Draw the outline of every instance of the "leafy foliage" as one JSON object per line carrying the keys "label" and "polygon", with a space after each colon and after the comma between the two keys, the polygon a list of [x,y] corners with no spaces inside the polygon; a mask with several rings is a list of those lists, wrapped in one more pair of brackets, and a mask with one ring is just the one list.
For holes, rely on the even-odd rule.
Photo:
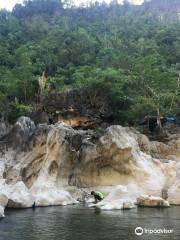
{"label": "leafy foliage", "polygon": [[45,95],[54,91],[59,92],[74,88],[88,87],[94,91],[99,90],[104,94],[105,98],[111,105],[115,115],[120,123],[135,123],[142,117],[149,114],[155,114],[158,105],[162,114],[180,114],[180,91],[178,81],[180,69],[180,38],[179,1],[174,0],[168,1],[147,1],[141,6],[133,6],[127,2],[123,5],[119,5],[114,0],[110,5],[97,3],[84,7],[76,8],[69,5],[69,1],[51,0],[27,0],[23,5],[17,4],[11,13],[5,10],[0,10],[0,115],[11,120],[16,118],[19,114],[29,112],[29,107],[39,100],[39,87],[38,80],[45,72],[46,88],[40,93]]}

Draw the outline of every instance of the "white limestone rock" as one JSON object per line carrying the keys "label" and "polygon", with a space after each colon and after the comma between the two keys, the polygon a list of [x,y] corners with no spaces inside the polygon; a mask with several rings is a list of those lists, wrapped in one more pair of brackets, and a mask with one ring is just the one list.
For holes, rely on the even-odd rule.
{"label": "white limestone rock", "polygon": [[[157,157],[167,156],[166,160],[153,158],[151,142],[144,136],[138,137],[138,133],[131,128],[126,128],[119,126],[112,126],[106,129],[103,135],[95,141],[91,139],[91,134],[87,136],[87,131],[74,130],[69,126],[62,123],[49,126],[45,125],[35,126],[31,120],[26,118],[20,118],[9,134],[10,138],[13,143],[14,149],[3,150],[5,153],[0,156],[0,187],[2,191],[9,199],[8,206],[19,207],[30,207],[35,200],[38,206],[61,205],[71,204],[76,202],[66,190],[70,186],[77,186],[81,188],[89,188],[97,190],[111,186],[111,189],[107,190],[105,199],[98,206],[111,209],[115,208],[120,209],[126,207],[130,206],[131,201],[135,202],[136,198],[142,194],[157,196],[161,196],[162,189],[167,186],[169,196],[168,201],[174,204],[180,204],[179,199],[180,174],[177,167],[179,163],[179,139],[175,142],[171,142],[171,149],[175,149],[176,161],[167,157],[173,154],[169,147],[156,143],[156,153],[158,151]],[[17,144],[22,147],[17,149]],[[27,146],[31,145],[30,150]],[[25,182],[19,182],[20,179]]]}
{"label": "white limestone rock", "polygon": [[68,191],[54,187],[42,186],[33,186],[31,190],[32,195],[35,197],[35,202],[36,206],[42,206],[40,207],[47,206],[53,206],[60,205],[64,206],[70,204],[74,204],[78,202],[71,196],[71,195]]}
{"label": "white limestone rock", "polygon": [[165,200],[159,197],[150,196],[146,195],[141,195],[141,196],[137,198],[137,205],[141,207],[162,207],[160,208],[164,207],[168,207],[170,206],[168,201]]}
{"label": "white limestone rock", "polygon": [[8,197],[9,198],[8,202],[7,207],[12,208],[27,208],[32,207],[33,204],[35,200],[34,196],[30,193],[29,189],[25,186],[23,182],[22,181],[12,185],[11,185],[7,187]]}

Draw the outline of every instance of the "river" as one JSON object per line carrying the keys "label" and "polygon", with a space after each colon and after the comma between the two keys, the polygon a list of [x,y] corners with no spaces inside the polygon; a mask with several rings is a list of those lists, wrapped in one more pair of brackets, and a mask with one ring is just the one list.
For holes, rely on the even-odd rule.
{"label": "river", "polygon": [[[112,240],[116,239],[121,240],[132,240],[136,239],[159,240],[163,239],[172,240],[180,240],[180,207],[173,206],[167,209],[143,208],[122,211],[118,210],[110,211],[102,211],[88,208],[85,206],[75,206],[37,208],[34,210],[30,209],[20,210],[5,210],[6,217],[0,221],[0,240],[77,240]],[[136,236],[134,232],[136,227],[140,227],[148,229],[162,229],[173,230],[173,233],[159,234],[151,234],[144,233],[140,236]]]}

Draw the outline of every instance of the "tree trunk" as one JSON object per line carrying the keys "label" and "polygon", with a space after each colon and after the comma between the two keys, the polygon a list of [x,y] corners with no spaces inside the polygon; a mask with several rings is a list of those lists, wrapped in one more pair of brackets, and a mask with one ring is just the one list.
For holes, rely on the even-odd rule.
{"label": "tree trunk", "polygon": [[162,128],[161,119],[159,106],[158,105],[157,112],[157,124],[161,132]]}

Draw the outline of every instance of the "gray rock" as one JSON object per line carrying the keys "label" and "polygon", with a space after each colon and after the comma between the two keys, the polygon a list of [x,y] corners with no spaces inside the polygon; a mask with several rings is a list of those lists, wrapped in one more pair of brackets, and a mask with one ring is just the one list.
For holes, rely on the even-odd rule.
{"label": "gray rock", "polygon": [[9,133],[5,138],[12,147],[18,149],[22,150],[26,150],[28,146],[30,141],[35,133],[36,127],[33,121],[28,117],[27,117],[21,116],[14,125],[12,129]]}

